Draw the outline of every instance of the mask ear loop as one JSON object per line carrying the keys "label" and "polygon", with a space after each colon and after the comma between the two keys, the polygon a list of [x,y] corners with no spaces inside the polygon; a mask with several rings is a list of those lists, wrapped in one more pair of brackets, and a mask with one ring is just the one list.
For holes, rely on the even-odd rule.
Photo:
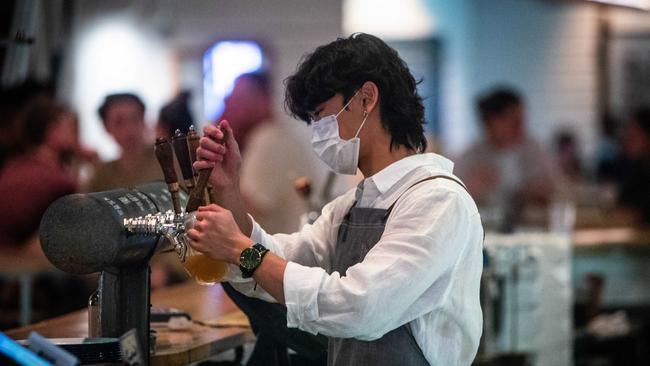
{"label": "mask ear loop", "polygon": [[363,112],[364,117],[363,121],[355,135],[355,138],[357,138],[361,130],[367,119],[368,115],[368,114],[367,110],[364,110],[364,114]]}
{"label": "mask ear loop", "polygon": [[339,118],[338,117],[351,103],[355,96],[359,93],[360,89],[359,88],[349,100],[346,104],[335,116],[335,117]]}

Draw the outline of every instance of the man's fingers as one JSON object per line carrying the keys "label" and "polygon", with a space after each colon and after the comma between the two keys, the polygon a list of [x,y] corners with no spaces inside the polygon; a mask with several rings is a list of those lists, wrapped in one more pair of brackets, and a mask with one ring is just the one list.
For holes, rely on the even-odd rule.
{"label": "man's fingers", "polygon": [[225,154],[226,150],[225,146],[215,141],[210,138],[204,137],[202,137],[199,141],[199,148],[200,148],[217,153],[221,154]]}
{"label": "man's fingers", "polygon": [[[209,204],[211,205],[201,206],[198,209],[199,213],[204,212],[210,212],[208,211],[215,212],[219,212],[224,210],[223,208],[215,204]],[[199,215],[198,213],[197,216]]]}
{"label": "man's fingers", "polygon": [[209,125],[205,127],[204,128],[204,136],[205,136],[209,137],[216,141],[220,141],[224,136],[223,132],[221,131],[219,127],[213,125]]}
{"label": "man's fingers", "polygon": [[194,228],[190,229],[189,229],[186,234],[188,238],[189,238],[194,241],[198,241],[200,239],[200,235],[199,231]]}
{"label": "man's fingers", "polygon": [[196,155],[197,155],[197,161],[204,160],[206,160],[210,162],[222,162],[223,160],[223,155],[219,153],[212,150],[209,150],[202,147],[198,147]]}
{"label": "man's fingers", "polygon": [[215,164],[215,162],[204,160],[197,160],[197,161],[193,163],[193,165],[194,169],[198,171],[201,170],[205,169],[214,168]]}
{"label": "man's fingers", "polygon": [[237,142],[234,136],[234,133],[231,127],[229,122],[227,120],[223,120],[220,124],[220,128],[225,129],[227,136],[227,140],[226,145],[239,151],[238,143]]}

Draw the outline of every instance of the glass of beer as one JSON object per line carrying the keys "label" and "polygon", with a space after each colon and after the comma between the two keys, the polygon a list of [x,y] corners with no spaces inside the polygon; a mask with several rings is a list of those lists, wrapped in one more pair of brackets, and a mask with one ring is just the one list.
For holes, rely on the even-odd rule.
{"label": "glass of beer", "polygon": [[[202,253],[192,248],[189,244],[189,238],[188,240],[184,234],[182,235],[184,242],[185,250],[184,255],[181,255],[180,258],[186,272],[198,283],[202,285],[212,285],[221,281],[223,278],[227,270],[227,263],[213,259]],[[195,217],[194,213],[189,213],[185,223],[186,230],[192,227],[195,221]]]}

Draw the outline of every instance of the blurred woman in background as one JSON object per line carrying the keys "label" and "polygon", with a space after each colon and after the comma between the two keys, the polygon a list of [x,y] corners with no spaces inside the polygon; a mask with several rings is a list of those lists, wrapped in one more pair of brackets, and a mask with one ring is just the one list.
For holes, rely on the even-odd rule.
{"label": "blurred woman in background", "polygon": [[37,252],[41,252],[37,240],[29,240],[36,235],[42,214],[51,203],[58,198],[76,191],[78,186],[77,175],[73,168],[73,163],[79,150],[79,143],[76,117],[67,107],[47,98],[38,98],[26,106],[18,120],[18,126],[21,131],[22,141],[17,151],[6,160],[0,172],[0,205],[0,247],[4,249],[30,248]]}

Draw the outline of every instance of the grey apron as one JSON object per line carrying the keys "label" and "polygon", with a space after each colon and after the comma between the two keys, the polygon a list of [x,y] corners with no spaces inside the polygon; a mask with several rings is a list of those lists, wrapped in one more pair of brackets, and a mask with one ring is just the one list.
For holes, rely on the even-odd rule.
{"label": "grey apron", "polygon": [[[371,341],[364,341],[351,338],[329,338],[328,347],[328,366],[369,366],[388,365],[411,366],[425,366],[429,365],[415,339],[408,322],[387,333],[379,339]],[[369,208],[356,207],[356,201],[345,216],[340,226],[337,237],[337,241],[331,265],[332,271],[338,271],[343,277],[349,267],[361,262],[369,251],[379,240],[383,234],[386,221],[392,209],[401,196],[387,209]],[[409,190],[414,186],[425,181],[437,178],[449,179],[462,185],[459,181],[447,176],[432,176],[419,181],[414,184],[405,191]]]}

